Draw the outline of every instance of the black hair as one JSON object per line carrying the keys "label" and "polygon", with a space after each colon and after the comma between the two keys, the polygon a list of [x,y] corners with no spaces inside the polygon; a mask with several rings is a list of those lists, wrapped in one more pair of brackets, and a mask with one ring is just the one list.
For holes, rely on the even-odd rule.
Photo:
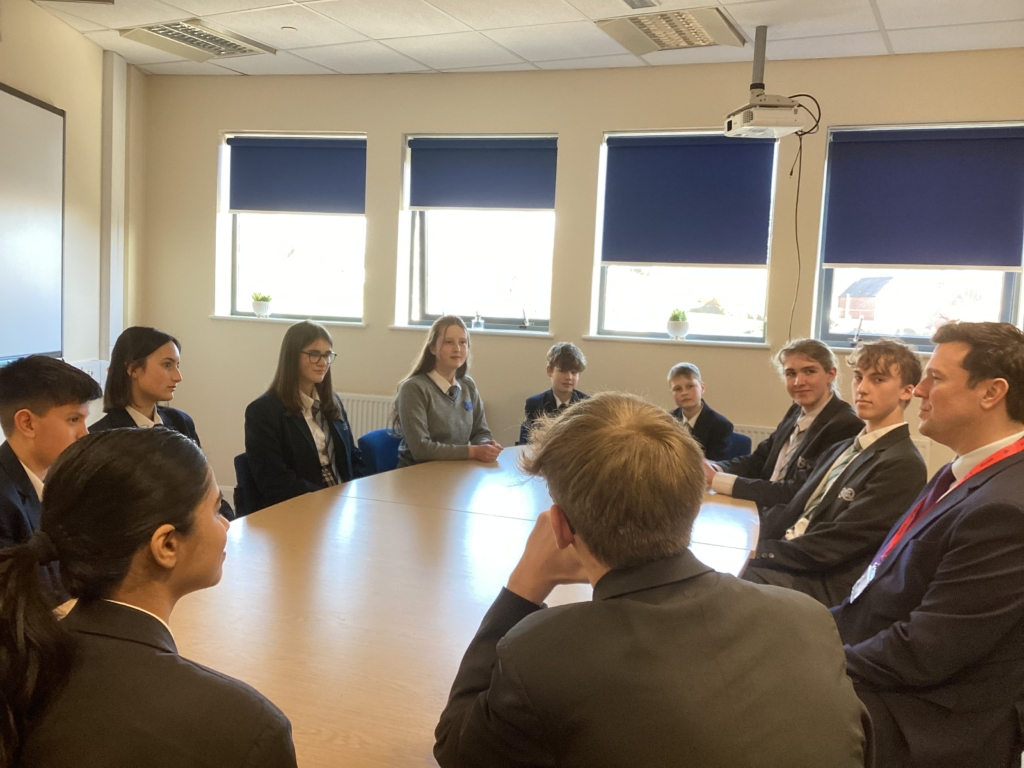
{"label": "black hair", "polygon": [[52,408],[72,404],[80,405],[102,397],[102,392],[97,382],[86,373],[59,359],[42,355],[29,355],[0,368],[0,427],[6,435],[10,435],[14,427],[14,416],[19,410],[27,409],[40,416],[44,416]]}
{"label": "black hair", "polygon": [[181,345],[177,338],[152,327],[134,326],[126,329],[119,335],[112,351],[104,394],[104,412],[109,412],[125,408],[131,404],[131,370],[140,365],[144,366],[147,358],[154,352],[169,342],[173,342],[180,353]]}
{"label": "black hair", "polygon": [[157,528],[168,523],[185,536],[194,529],[195,511],[209,490],[212,476],[202,451],[190,440],[170,429],[120,429],[91,434],[75,442],[60,456],[48,474],[39,530],[30,541],[0,552],[0,768],[12,767],[29,722],[40,713],[63,685],[74,662],[74,646],[69,635],[62,630],[53,613],[51,599],[41,579],[39,539],[42,533],[52,541],[47,546],[59,561],[62,583],[70,595],[84,601],[108,597],[125,580],[136,553],[148,544]]}

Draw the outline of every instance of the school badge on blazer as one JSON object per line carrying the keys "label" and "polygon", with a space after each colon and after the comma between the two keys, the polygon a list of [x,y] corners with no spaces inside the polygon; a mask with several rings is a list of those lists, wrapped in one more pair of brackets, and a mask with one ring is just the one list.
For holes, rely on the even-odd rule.
{"label": "school badge on blazer", "polygon": [[797,465],[798,469],[803,470],[810,468],[810,462],[802,456],[797,458]]}
{"label": "school badge on blazer", "polygon": [[840,491],[839,496],[842,500],[846,502],[850,502],[854,500],[856,494],[853,488],[845,487]]}

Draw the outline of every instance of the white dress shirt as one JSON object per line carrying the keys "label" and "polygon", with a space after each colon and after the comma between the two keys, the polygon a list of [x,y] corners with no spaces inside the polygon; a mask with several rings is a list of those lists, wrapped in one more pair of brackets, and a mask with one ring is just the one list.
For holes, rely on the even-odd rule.
{"label": "white dress shirt", "polygon": [[955,480],[951,489],[957,485],[978,465],[992,454],[1010,445],[1024,437],[1024,432],[1018,432],[1010,436],[981,447],[964,455],[955,458],[951,467]]}
{"label": "white dress shirt", "polygon": [[327,445],[327,438],[319,422],[313,415],[314,406],[319,407],[320,400],[315,388],[313,393],[317,395],[316,399],[310,397],[303,392],[299,392],[300,400],[302,404],[304,418],[311,433],[318,453],[321,466],[330,466],[330,460]]}
{"label": "white dress shirt", "polygon": [[43,494],[43,481],[19,459],[19,460],[35,491],[37,496],[37,499],[41,501]]}
{"label": "white dress shirt", "polygon": [[140,412],[129,405],[125,409],[135,422],[138,427],[143,428],[151,428],[157,425],[162,425],[163,423],[158,411],[154,407],[154,419],[150,419]]}

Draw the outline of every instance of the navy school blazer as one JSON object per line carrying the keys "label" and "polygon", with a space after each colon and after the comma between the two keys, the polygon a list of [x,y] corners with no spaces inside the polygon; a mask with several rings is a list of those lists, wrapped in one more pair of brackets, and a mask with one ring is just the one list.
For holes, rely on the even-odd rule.
{"label": "navy school blazer", "polygon": [[[706,402],[702,400],[702,408],[692,428],[692,435],[700,444],[708,460],[714,461],[723,459],[727,448],[728,439],[735,429],[731,421],[709,407]],[[671,415],[681,422],[685,420],[681,407],[671,411]]]}
{"label": "navy school blazer", "polygon": [[[529,397],[525,404],[525,419],[521,426],[519,440],[516,445],[522,445],[528,442],[529,434],[534,422],[542,416],[557,413],[559,406],[552,390],[550,389],[542,393]],[[569,404],[571,405],[583,399],[589,399],[589,395],[574,389]]]}
{"label": "navy school blazer", "polygon": [[770,508],[761,515],[760,538],[754,557],[743,574],[745,580],[788,587],[808,594],[828,606],[836,605],[849,595],[852,587],[868,565],[894,523],[905,511],[927,481],[927,470],[924,461],[910,437],[909,427],[904,424],[882,436],[854,458],[825,494],[803,535],[791,540],[785,540],[786,531],[802,517],[807,503],[831,469],[833,462],[854,442],[850,440],[838,444],[821,458],[805,484],[790,502]]}
{"label": "navy school blazer", "polygon": [[[256,510],[303,494],[324,488],[320,460],[312,434],[302,414],[289,414],[276,394],[268,391],[247,406],[245,413],[245,452],[254,474],[259,497],[256,501]],[[335,449],[335,468],[340,483],[367,475],[367,471],[352,435],[345,410],[339,398],[335,395],[341,416],[330,423],[331,436]]]}
{"label": "navy school blazer", "polygon": [[856,437],[865,426],[851,406],[834,393],[830,400],[808,429],[800,444],[789,459],[783,479],[775,482],[770,481],[781,448],[788,440],[803,410],[795,402],[771,435],[759,444],[752,454],[718,463],[722,471],[737,475],[732,495],[737,498],[753,501],[762,509],[789,502],[800,489],[813,469],[819,457],[837,443]]}
{"label": "navy school blazer", "polygon": [[[1024,501],[1024,454],[1017,454],[986,469],[953,488],[896,545],[879,566],[874,577],[855,600],[847,599],[831,610],[845,647],[848,673],[857,687],[877,694],[875,706],[884,705],[886,713],[871,712],[873,719],[893,719],[908,746],[913,768],[955,768],[1016,765],[1024,738]],[[886,761],[879,741],[878,766],[893,764]],[[895,523],[886,542],[898,528],[903,518]],[[935,478],[918,498],[926,494]]]}

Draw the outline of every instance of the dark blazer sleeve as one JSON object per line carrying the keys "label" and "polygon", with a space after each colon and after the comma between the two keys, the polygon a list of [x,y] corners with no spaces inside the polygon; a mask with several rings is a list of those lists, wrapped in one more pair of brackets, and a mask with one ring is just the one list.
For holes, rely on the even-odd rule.
{"label": "dark blazer sleeve", "polygon": [[32,533],[32,529],[21,506],[16,499],[17,490],[11,487],[0,489],[0,549],[16,546],[28,540]]}
{"label": "dark blazer sleeve", "polygon": [[702,444],[706,459],[713,461],[725,455],[729,436],[733,433],[734,427],[731,421],[709,407],[705,403],[695,425],[694,434]]}
{"label": "dark blazer sleeve", "polygon": [[335,400],[340,412],[340,418],[333,421],[332,439],[340,442],[335,445],[335,462],[339,475],[339,481],[344,482],[367,475],[368,471],[360,451],[355,442],[344,406],[339,397],[335,394]]}
{"label": "dark blazer sleeve", "polygon": [[[833,506],[839,506],[837,513],[828,520],[812,523],[806,534],[791,540],[767,540],[758,544],[754,561],[757,566],[799,573],[811,573],[827,571],[872,554],[876,551],[895,522],[904,514],[927,480],[927,471],[921,458],[915,453],[907,452],[890,461],[880,460],[857,491],[854,500],[848,503],[837,498]],[[834,460],[835,456],[831,451],[826,458]],[[803,514],[802,505],[796,518]],[[811,479],[820,478],[817,472]],[[830,460],[824,471],[832,465]]]}
{"label": "dark blazer sleeve", "polygon": [[275,397],[263,396],[249,404],[245,413],[245,451],[252,468],[260,495],[268,506],[310,492],[321,490],[319,486],[300,477],[288,463],[285,456],[284,407]]}
{"label": "dark blazer sleeve", "polygon": [[943,541],[912,540],[904,551],[908,563],[894,563],[892,567],[904,566],[905,578],[915,579],[912,547],[942,548],[940,559],[920,602],[907,618],[858,643],[846,646],[848,675],[856,682],[862,682],[879,691],[929,687],[949,680],[959,671],[985,658],[1024,617],[1024,510],[1018,506],[998,499],[964,513]]}
{"label": "dark blazer sleeve", "polygon": [[257,738],[243,764],[243,768],[294,768],[297,764],[290,724],[287,718],[281,717],[271,722]]}
{"label": "dark blazer sleeve", "polygon": [[529,434],[534,421],[544,412],[543,403],[544,393],[529,397],[526,401],[524,409],[525,415],[525,419],[521,425],[519,437],[517,445],[523,445],[527,443],[529,439]]}
{"label": "dark blazer sleeve", "polygon": [[501,641],[505,634],[523,618],[542,608],[503,588],[500,594],[486,614],[476,635],[469,645],[454,682],[447,705],[435,730],[434,756],[441,768],[500,765],[504,768],[522,768],[554,765],[554,759],[546,745],[543,731],[516,676],[514,666],[507,657],[503,658]]}

